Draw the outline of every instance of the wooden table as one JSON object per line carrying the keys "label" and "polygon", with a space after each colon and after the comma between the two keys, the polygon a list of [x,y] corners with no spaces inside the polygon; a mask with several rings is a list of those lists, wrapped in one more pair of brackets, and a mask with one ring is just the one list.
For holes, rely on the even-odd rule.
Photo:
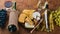
{"label": "wooden table", "polygon": [[[6,24],[6,27],[2,29],[0,28],[0,34],[31,34],[31,33],[28,32],[28,30],[24,29],[22,26],[19,25],[19,32],[10,33],[7,29],[6,27],[7,27],[7,24]],[[32,34],[60,34],[60,27],[59,27],[55,25],[55,30],[53,32],[49,32],[49,33],[43,31],[42,33],[40,30],[39,31],[34,31]],[[50,9],[52,9],[52,10],[56,9],[57,7],[60,6],[60,0],[48,0],[49,1],[49,7],[50,7]],[[0,0],[0,10],[1,8],[4,8],[4,2],[8,0]],[[7,21],[7,23],[9,22]],[[19,1],[19,0],[18,0]],[[43,0],[42,0],[43,1]],[[44,0],[45,1],[45,0]],[[1,3],[2,3],[2,4]],[[55,4],[54,4],[55,3]]]}
{"label": "wooden table", "polygon": [[[3,28],[2,30],[0,27],[0,34],[31,34],[29,31],[30,30],[25,29],[21,26],[19,26],[19,31],[17,32],[12,33],[7,30],[7,28]],[[55,25],[55,30],[52,32],[48,32],[50,33],[46,32],[42,31],[42,33],[39,29],[39,31],[34,31],[32,34],[60,34],[60,27],[56,26]]]}

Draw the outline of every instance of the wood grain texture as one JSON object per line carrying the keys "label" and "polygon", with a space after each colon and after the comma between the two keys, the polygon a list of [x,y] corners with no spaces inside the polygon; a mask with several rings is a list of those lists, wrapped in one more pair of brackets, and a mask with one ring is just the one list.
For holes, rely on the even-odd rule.
{"label": "wood grain texture", "polygon": [[[24,9],[29,7],[30,8],[34,9],[33,5],[34,6],[37,4],[38,0],[28,0],[30,1],[26,0],[16,0],[17,2],[17,9],[19,10]],[[6,28],[6,27],[2,29],[1,27],[0,29],[0,34],[30,34],[29,31],[30,30],[24,29],[20,24],[19,26],[19,32],[10,33]],[[49,9],[55,10],[56,8],[60,6],[60,0],[48,0],[49,4]],[[49,33],[43,31],[42,33],[40,30],[38,31],[35,31],[31,34],[60,34],[60,27],[59,27],[55,25],[55,30],[53,32],[49,32]],[[0,0],[0,9],[3,8],[4,8],[4,2],[7,1],[12,1],[10,0]],[[45,0],[42,0],[42,4],[44,4]],[[7,22],[5,23],[8,23],[8,19]],[[35,6],[35,8],[36,8],[36,7]],[[7,24],[6,25],[7,27]]]}
{"label": "wood grain texture", "polygon": [[17,8],[18,10],[21,9],[19,10],[26,9],[35,9],[37,4],[38,0],[16,0],[17,4]]}
{"label": "wood grain texture", "polygon": [[[38,0],[16,0],[17,4],[17,8],[18,10],[25,9],[36,9],[37,7],[36,6],[38,2]],[[60,5],[60,0],[47,0],[49,5],[49,9],[54,10],[56,10]],[[41,3],[43,6],[46,0],[41,0]]]}

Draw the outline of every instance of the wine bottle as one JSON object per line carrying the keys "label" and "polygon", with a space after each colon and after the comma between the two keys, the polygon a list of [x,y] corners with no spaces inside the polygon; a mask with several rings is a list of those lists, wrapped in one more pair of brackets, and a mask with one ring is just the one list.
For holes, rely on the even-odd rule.
{"label": "wine bottle", "polygon": [[8,29],[11,33],[12,32],[18,31],[18,12],[14,10],[11,10],[10,15],[9,13],[9,18]]}

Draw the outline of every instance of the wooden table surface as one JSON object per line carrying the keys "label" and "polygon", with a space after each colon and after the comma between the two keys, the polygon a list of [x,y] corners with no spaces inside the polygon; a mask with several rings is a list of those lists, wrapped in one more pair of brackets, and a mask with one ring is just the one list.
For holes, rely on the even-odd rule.
{"label": "wooden table surface", "polygon": [[[17,32],[12,33],[7,30],[7,28],[1,29],[0,27],[0,34],[31,34],[28,30],[25,29],[21,26],[19,26],[19,31]],[[42,33],[39,29],[39,31],[34,31],[32,34],[60,34],[60,27],[55,26],[55,30],[52,32],[48,32],[50,33],[46,32],[42,31]]]}
{"label": "wooden table surface", "polygon": [[[29,31],[25,29],[21,26],[19,24],[19,31],[17,32],[12,33],[7,30],[6,26],[7,28],[7,23],[5,28],[1,29],[3,28],[0,28],[0,34],[30,34],[32,33],[29,33]],[[48,32],[50,33],[46,32],[42,31],[42,33],[39,29],[39,31],[34,31],[32,34],[60,34],[60,27],[59,27],[55,25],[55,30],[52,32]],[[50,7],[49,5],[50,9],[56,9],[56,7],[60,6],[60,0],[49,0],[49,3]],[[4,2],[7,1],[7,0],[0,0],[0,9],[3,8],[4,8]],[[8,0],[9,1],[11,0]],[[20,0],[18,0],[18,1],[19,1]],[[44,1],[45,1],[46,0],[44,0]],[[2,4],[1,5],[1,3],[2,3]],[[55,3],[55,4],[54,5],[54,3]],[[8,24],[8,21],[7,22]]]}

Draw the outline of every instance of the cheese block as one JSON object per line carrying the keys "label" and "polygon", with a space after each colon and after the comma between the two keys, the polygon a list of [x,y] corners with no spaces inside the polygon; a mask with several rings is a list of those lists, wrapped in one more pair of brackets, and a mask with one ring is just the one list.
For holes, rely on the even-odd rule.
{"label": "cheese block", "polygon": [[26,16],[27,18],[26,14],[20,14],[19,18],[19,22],[22,23],[24,23]]}
{"label": "cheese block", "polygon": [[[30,17],[27,19],[33,19],[33,16],[32,15],[35,10],[28,10],[27,9],[23,10],[24,11],[20,14],[19,18],[19,22],[22,23],[24,23],[26,20],[25,21],[26,17]],[[30,22],[29,21],[29,23],[30,23]]]}
{"label": "cheese block", "polygon": [[29,10],[25,9],[24,11],[23,9],[23,13],[27,15],[29,18],[33,19],[32,14],[36,11],[34,10]]}

